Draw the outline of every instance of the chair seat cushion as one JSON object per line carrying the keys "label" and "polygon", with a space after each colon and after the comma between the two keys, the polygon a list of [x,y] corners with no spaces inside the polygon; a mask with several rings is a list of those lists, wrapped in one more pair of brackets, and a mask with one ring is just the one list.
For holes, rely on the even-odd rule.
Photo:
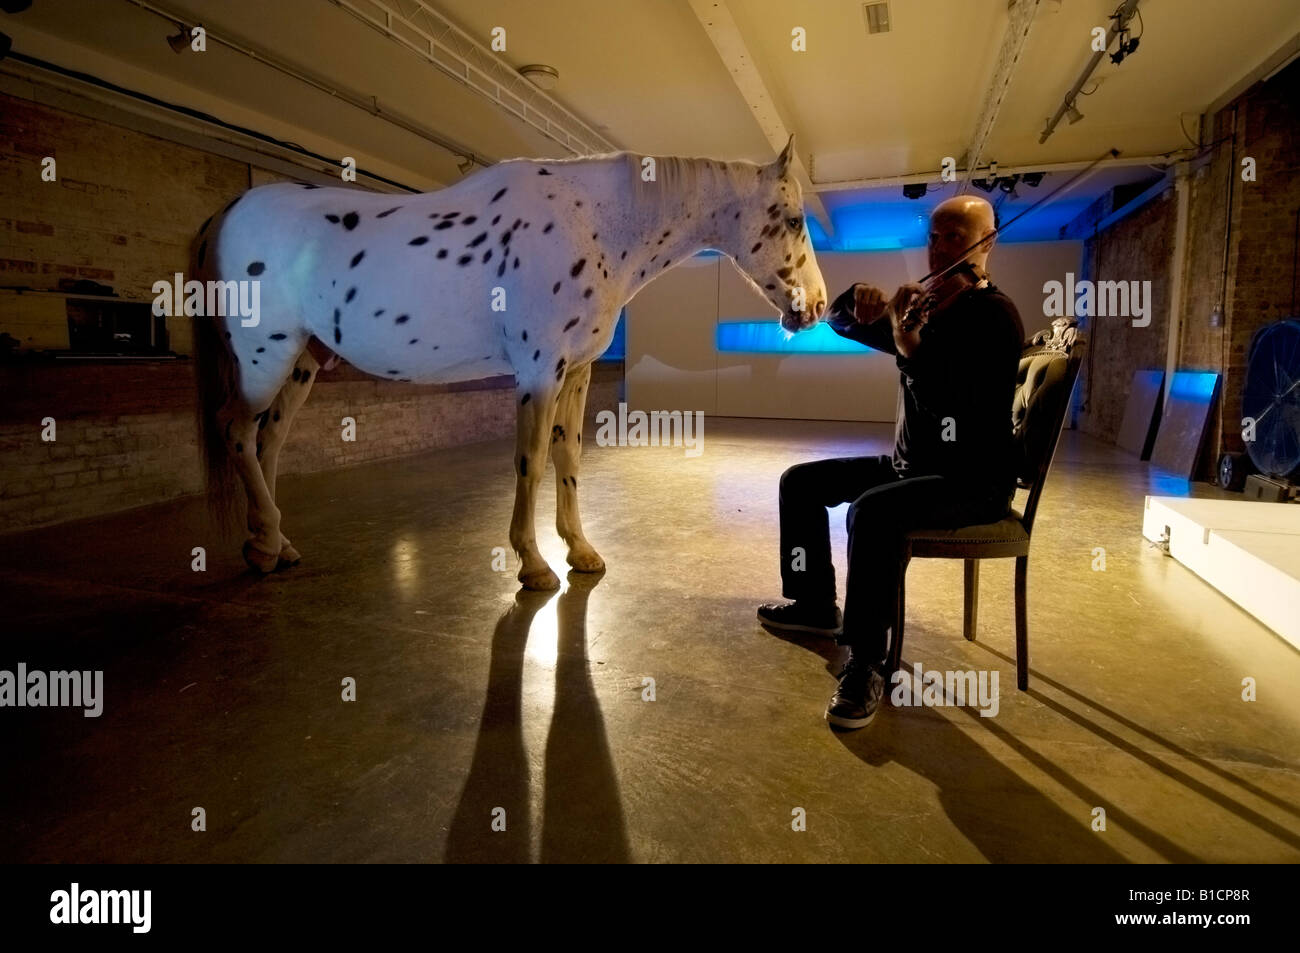
{"label": "chair seat cushion", "polygon": [[1007,543],[1026,542],[1030,539],[1021,521],[1021,514],[1014,510],[1009,516],[995,523],[981,524],[949,529],[919,529],[908,532],[907,537],[911,542],[940,543]]}

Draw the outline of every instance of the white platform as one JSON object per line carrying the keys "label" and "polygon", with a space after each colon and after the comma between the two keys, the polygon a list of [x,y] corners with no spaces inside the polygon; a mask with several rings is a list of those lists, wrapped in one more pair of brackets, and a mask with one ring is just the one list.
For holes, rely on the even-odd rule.
{"label": "white platform", "polygon": [[1143,536],[1156,543],[1168,535],[1169,554],[1300,650],[1300,505],[1294,504],[1147,496],[1144,507]]}

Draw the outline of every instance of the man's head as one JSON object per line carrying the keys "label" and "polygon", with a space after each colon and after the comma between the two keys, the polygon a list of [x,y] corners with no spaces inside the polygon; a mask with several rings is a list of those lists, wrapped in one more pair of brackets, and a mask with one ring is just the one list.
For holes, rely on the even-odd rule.
{"label": "man's head", "polygon": [[968,194],[947,199],[940,203],[931,214],[928,245],[930,270],[934,271],[946,268],[959,258],[967,249],[987,236],[987,240],[968,254],[967,259],[982,269],[986,267],[987,258],[994,242],[995,212],[988,201]]}

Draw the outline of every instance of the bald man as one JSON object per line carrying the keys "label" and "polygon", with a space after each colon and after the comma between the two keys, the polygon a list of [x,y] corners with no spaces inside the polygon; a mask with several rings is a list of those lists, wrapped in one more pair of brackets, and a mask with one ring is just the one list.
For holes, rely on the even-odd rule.
{"label": "bald man", "polygon": [[[851,653],[825,715],[828,722],[844,730],[864,727],[873,720],[883,697],[889,631],[895,619],[905,533],[918,527],[956,527],[1000,520],[1008,514],[1015,486],[1011,412],[1024,333],[1016,307],[985,277],[936,308],[921,325],[903,318],[925,289],[906,283],[890,298],[874,285],[858,283],[842,294],[832,307],[828,323],[841,335],[896,356],[900,383],[893,455],[829,459],[790,467],[780,479],[780,557],[784,596],[793,602],[760,606],[758,619],[772,629],[834,635]],[[984,274],[995,233],[993,208],[980,197],[962,196],[943,201],[931,214],[928,245],[930,271],[941,270],[964,256]],[[830,548],[827,508],[848,502],[848,546],[844,612],[839,611]]]}

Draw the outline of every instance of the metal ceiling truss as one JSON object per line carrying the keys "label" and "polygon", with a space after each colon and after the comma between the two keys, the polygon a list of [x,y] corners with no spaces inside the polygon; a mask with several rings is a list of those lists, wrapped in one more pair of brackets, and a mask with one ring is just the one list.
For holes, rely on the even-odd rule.
{"label": "metal ceiling truss", "polygon": [[424,0],[329,0],[470,89],[537,130],[575,155],[620,151],[616,145],[512,68],[499,54],[462,30]]}

